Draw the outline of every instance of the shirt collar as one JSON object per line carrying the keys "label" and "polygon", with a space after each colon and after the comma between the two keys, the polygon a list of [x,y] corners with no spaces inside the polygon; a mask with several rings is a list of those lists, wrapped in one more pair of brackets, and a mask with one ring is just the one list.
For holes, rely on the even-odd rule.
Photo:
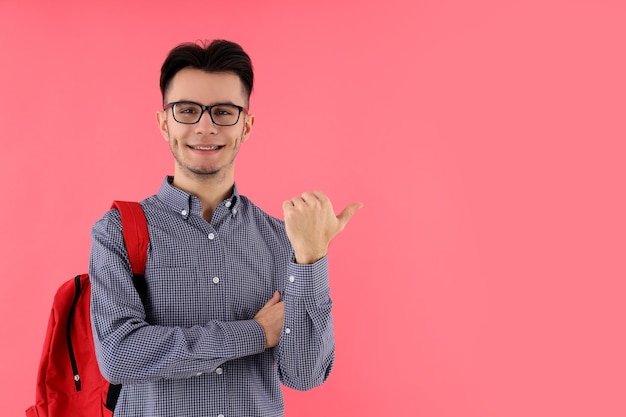
{"label": "shirt collar", "polygon": [[[202,207],[199,199],[195,196],[172,185],[174,176],[166,176],[157,194],[158,199],[185,218],[192,214],[200,216]],[[239,210],[239,206],[241,201],[236,184],[234,184],[232,195],[219,204],[225,206],[234,216]]]}

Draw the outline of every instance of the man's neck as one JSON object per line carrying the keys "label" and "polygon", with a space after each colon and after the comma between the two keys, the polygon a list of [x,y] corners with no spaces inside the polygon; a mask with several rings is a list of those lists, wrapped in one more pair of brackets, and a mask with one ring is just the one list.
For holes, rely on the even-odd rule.
{"label": "man's neck", "polygon": [[208,222],[210,222],[214,211],[218,205],[232,194],[234,183],[234,177],[231,175],[222,175],[218,174],[214,176],[199,176],[194,174],[184,173],[176,171],[172,185],[195,196],[200,200],[202,207],[202,217]]}

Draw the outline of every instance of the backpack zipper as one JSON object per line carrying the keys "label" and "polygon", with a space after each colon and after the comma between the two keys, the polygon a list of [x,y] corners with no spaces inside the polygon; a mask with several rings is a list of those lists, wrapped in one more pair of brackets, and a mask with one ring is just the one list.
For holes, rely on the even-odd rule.
{"label": "backpack zipper", "polygon": [[81,391],[81,383],[77,364],[72,344],[71,333],[71,325],[73,321],[75,309],[80,293],[81,288],[80,283],[80,274],[74,278],[76,290],[75,288],[75,293],[74,300],[70,308],[70,309],[66,326],[66,334],[69,358],[71,364],[74,377],[73,377],[76,389],[77,392]]}

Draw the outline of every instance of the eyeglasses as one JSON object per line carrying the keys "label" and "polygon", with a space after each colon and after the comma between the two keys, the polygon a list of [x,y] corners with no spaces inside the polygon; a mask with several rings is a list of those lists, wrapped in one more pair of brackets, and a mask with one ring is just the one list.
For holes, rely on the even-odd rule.
{"label": "eyeglasses", "polygon": [[206,106],[194,102],[184,101],[172,102],[168,103],[164,106],[164,110],[171,108],[173,117],[175,121],[184,124],[195,124],[199,122],[205,110],[207,111],[213,123],[218,126],[232,126],[238,123],[241,112],[248,113],[247,109],[243,107],[231,104],[218,104]]}

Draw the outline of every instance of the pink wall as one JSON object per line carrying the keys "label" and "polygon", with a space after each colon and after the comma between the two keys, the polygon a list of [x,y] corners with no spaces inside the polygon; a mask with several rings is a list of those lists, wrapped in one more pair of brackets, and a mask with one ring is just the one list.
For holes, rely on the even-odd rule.
{"label": "pink wall", "polygon": [[[164,175],[172,172],[172,158],[156,127],[154,115],[159,106],[158,75],[166,51],[181,41],[222,37],[240,42],[251,53],[257,72],[257,89],[252,99],[256,127],[238,162],[237,179],[241,191],[277,217],[283,200],[308,189],[323,189],[339,207],[358,199],[366,204],[331,248],[332,283],[338,346],[336,367],[327,385],[307,393],[286,392],[287,416],[420,416],[435,417],[626,416],[625,260],[626,244],[626,123],[626,6],[622,0],[543,0],[315,1],[172,2],[0,0],[0,107],[2,191],[0,210],[0,416],[19,416],[33,402],[36,373],[52,296],[61,282],[87,269],[90,227],[114,199],[140,199],[155,192]],[[120,105],[130,104],[135,113],[132,120]]]}

